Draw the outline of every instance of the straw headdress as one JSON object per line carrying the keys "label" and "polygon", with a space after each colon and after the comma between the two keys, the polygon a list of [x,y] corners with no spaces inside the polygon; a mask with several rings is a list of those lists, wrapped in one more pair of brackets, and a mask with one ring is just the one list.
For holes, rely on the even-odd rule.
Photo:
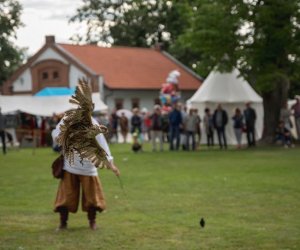
{"label": "straw headdress", "polygon": [[96,136],[101,133],[107,133],[107,128],[102,125],[96,125],[92,123],[92,112],[94,108],[94,105],[92,101],[92,93],[87,81],[82,78],[79,82],[74,94],[69,101],[70,103],[78,105],[77,109],[72,109],[66,112],[64,118],[64,122],[60,126],[60,133],[58,136],[58,142],[62,147],[64,156],[70,163],[74,163],[74,153],[78,153],[81,160],[86,159],[92,162],[97,167],[101,168],[107,166],[108,160],[107,162],[106,153],[96,140]]}

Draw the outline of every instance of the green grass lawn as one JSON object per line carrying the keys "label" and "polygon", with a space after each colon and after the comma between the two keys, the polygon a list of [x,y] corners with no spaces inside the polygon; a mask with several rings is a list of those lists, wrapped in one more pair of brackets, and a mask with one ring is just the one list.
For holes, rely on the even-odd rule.
{"label": "green grass lawn", "polygon": [[[300,149],[266,148],[239,151],[233,150],[223,151],[206,149],[195,152],[162,152],[152,153],[148,144],[144,153],[135,154],[130,151],[130,145],[111,145],[111,150],[120,169],[124,186],[124,192],[120,187],[118,180],[111,171],[103,170],[99,171],[107,202],[108,209],[97,217],[98,231],[90,231],[85,213],[81,211],[70,215],[68,231],[55,232],[58,222],[58,215],[52,212],[58,181],[51,176],[50,164],[56,156],[49,148],[39,149],[34,152],[30,149],[10,150],[6,156],[0,155],[0,249],[117,249],[180,249],[184,250],[197,249],[300,249]],[[202,216],[206,221],[206,228],[200,228],[199,221]]]}

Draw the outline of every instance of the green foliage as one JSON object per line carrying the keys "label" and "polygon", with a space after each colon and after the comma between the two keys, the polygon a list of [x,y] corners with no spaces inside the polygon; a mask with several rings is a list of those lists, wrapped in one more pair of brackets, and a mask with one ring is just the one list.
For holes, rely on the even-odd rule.
{"label": "green foliage", "polygon": [[200,55],[197,65],[197,71],[208,72],[214,67],[222,71],[229,71],[234,67],[238,67],[244,77],[250,81],[257,89],[264,93],[275,90],[272,82],[277,79],[277,74],[283,75],[283,78],[290,79],[298,73],[300,68],[299,57],[300,53],[300,22],[299,18],[300,8],[298,0],[289,1],[273,0],[260,1],[260,0],[247,1],[233,0],[228,1],[226,0],[215,1],[207,0],[198,0],[192,20],[192,27],[186,31],[177,41],[178,46],[187,43],[192,50]]}
{"label": "green foliage", "polygon": [[16,47],[12,42],[13,38],[16,38],[16,30],[22,25],[20,18],[22,8],[18,1],[14,0],[1,0],[0,3],[0,85],[8,78],[13,71],[15,71],[22,61],[23,57],[23,51]]}
{"label": "green foliage", "polygon": [[71,22],[86,22],[87,26],[87,32],[83,35],[75,35],[72,40],[79,41],[84,41],[90,43],[96,43],[100,42],[117,45],[121,45],[143,47],[148,47],[159,43],[164,49],[168,49],[169,45],[188,27],[189,18],[188,17],[187,1],[180,1],[154,0],[150,1],[140,0],[130,1],[132,0],[116,1],[112,0],[108,1],[101,1],[87,0],[82,7],[77,10],[77,14],[70,19]]}
{"label": "green foliage", "polygon": [[229,71],[234,67],[238,67],[244,77],[261,93],[273,91],[274,87],[272,82],[276,81],[274,71],[293,83],[299,81],[300,61],[300,37],[299,24],[300,8],[298,0],[283,1],[279,0],[251,0],[247,1],[235,0],[194,0],[190,1],[184,0],[179,1],[155,0],[147,1],[143,0],[103,1],[85,0],[83,6],[77,10],[77,14],[71,18],[71,22],[86,22],[88,28],[85,35],[77,35],[74,39],[78,41],[84,41],[90,43],[97,43],[101,42],[118,45],[145,47],[153,46],[158,43],[166,50],[173,54],[176,58],[192,68],[201,75],[205,76],[215,67],[221,71]]}
{"label": "green foliage", "polygon": [[[69,220],[69,229],[65,232],[54,232],[59,220],[57,214],[53,213],[53,204],[59,182],[51,176],[50,165],[56,156],[49,148],[35,150],[34,155],[31,149],[9,150],[7,155],[0,154],[1,169],[0,182],[0,249],[149,249],[174,249],[178,250],[195,249],[251,249],[255,250],[282,249],[300,249],[299,184],[300,174],[299,163],[299,148],[286,150],[282,148],[263,148],[252,150],[202,150],[197,152],[167,152],[150,153],[150,145],[145,145],[145,152],[140,154],[131,153],[130,145],[114,145],[111,149],[121,173],[125,194],[120,187],[117,178],[108,170],[99,171],[108,207],[107,211],[97,216],[98,229],[95,233],[88,229],[87,215],[79,210],[77,214],[71,214]],[[206,227],[201,229],[198,222],[202,216],[206,221]]]}

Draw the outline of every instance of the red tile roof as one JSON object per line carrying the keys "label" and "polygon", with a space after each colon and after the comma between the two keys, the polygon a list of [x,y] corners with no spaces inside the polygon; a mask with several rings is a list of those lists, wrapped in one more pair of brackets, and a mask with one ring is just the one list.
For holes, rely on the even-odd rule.
{"label": "red tile roof", "polygon": [[166,56],[163,53],[153,49],[141,48],[119,47],[104,48],[93,45],[80,45],[58,44],[60,46],[79,60],[83,64],[98,74],[103,75],[105,84],[110,88],[115,89],[160,89],[162,85],[171,71],[177,69],[181,74],[179,81],[179,88],[183,90],[196,90],[201,84],[201,80],[195,76],[182,66]]}

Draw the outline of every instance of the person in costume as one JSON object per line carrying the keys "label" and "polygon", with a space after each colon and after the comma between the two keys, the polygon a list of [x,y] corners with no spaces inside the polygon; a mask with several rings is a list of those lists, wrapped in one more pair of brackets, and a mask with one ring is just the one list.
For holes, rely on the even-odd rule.
{"label": "person in costume", "polygon": [[96,212],[102,212],[106,207],[101,183],[98,177],[97,168],[104,168],[111,169],[118,177],[120,174],[119,170],[115,165],[109,148],[104,135],[107,131],[106,127],[98,124],[96,120],[91,115],[95,105],[92,103],[91,92],[87,82],[80,80],[79,84],[76,88],[75,94],[70,98],[70,103],[78,105],[78,108],[67,111],[53,133],[53,137],[62,148],[62,152],[64,156],[64,175],[60,182],[54,206],[54,211],[60,213],[60,222],[58,230],[66,229],[69,212],[76,213],[78,209],[80,192],[80,185],[82,190],[82,210],[86,212],[89,221],[89,225],[92,230],[96,230]]}

